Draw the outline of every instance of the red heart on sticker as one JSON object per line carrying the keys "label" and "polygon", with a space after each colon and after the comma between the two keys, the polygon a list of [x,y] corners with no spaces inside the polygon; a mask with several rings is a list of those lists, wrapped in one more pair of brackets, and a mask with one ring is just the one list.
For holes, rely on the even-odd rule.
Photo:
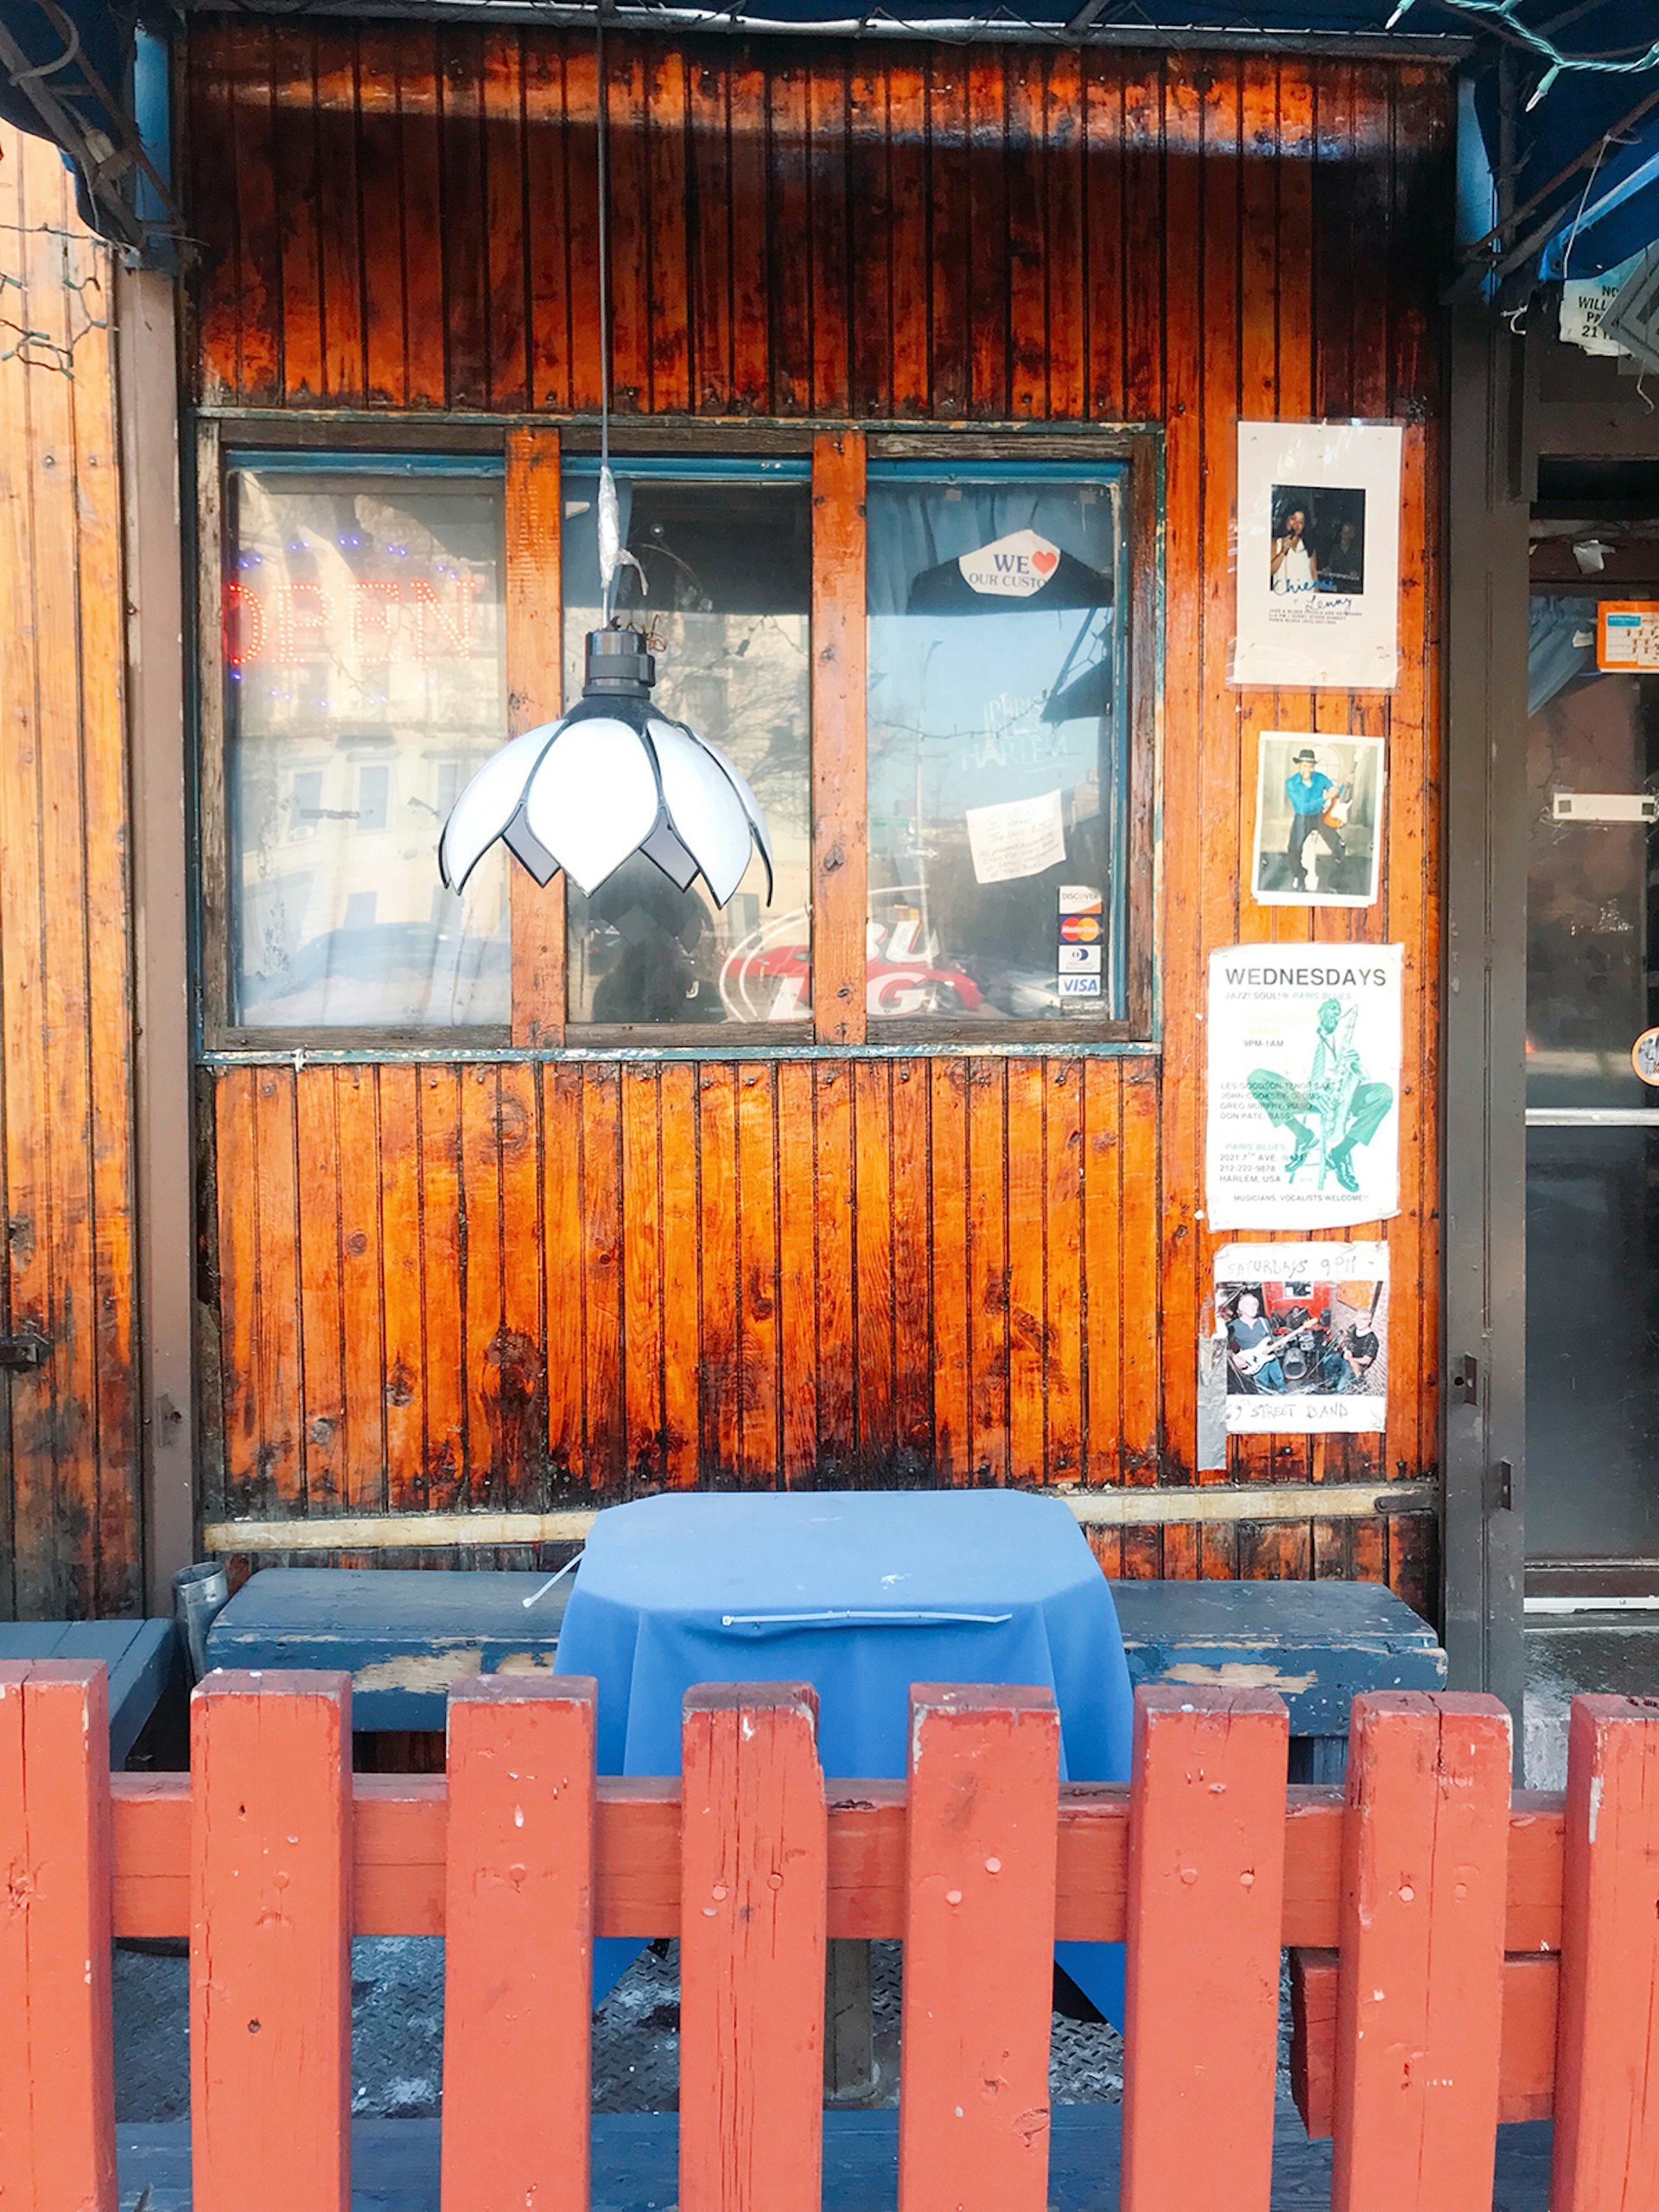
{"label": "red heart on sticker", "polygon": [[1040,548],[1033,550],[1031,558],[1032,565],[1041,575],[1046,577],[1052,574],[1058,563],[1058,555],[1055,550]]}

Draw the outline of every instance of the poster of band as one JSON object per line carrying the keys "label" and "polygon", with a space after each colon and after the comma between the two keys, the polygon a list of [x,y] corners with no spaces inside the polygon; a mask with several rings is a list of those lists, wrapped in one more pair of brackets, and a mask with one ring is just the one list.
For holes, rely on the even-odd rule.
{"label": "poster of band", "polygon": [[1252,893],[1258,904],[1338,907],[1366,907],[1376,899],[1382,817],[1383,740],[1366,737],[1328,738],[1310,734],[1262,732],[1260,741]]}
{"label": "poster of band", "polygon": [[1402,433],[1398,426],[1240,423],[1239,429],[1236,543],[1236,630],[1232,680],[1237,684],[1304,689],[1393,690],[1398,682],[1398,617]]}
{"label": "poster of band", "polygon": [[1211,954],[1207,1008],[1206,1208],[1211,1228],[1295,1231],[1381,1221],[1398,1212],[1402,946],[1255,944],[1217,950]]}
{"label": "poster of band", "polygon": [[1224,1424],[1229,1433],[1291,1431],[1382,1432],[1387,1423],[1388,1247],[1379,1241],[1347,1243],[1234,1243],[1221,1248],[1215,1258],[1215,1314],[1225,1367]]}

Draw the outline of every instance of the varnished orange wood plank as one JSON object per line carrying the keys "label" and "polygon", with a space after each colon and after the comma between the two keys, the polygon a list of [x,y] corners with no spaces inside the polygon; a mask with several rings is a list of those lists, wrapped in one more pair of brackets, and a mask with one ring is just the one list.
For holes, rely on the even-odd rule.
{"label": "varnished orange wood plank", "polygon": [[1191,298],[1186,291],[1169,296],[1161,247],[1166,219],[1162,188],[1163,66],[1156,57],[1124,64],[1122,87],[1123,266],[1122,306],[1124,320],[1124,414],[1131,421],[1164,420],[1169,398],[1164,347],[1166,297]]}
{"label": "varnished orange wood plank", "polygon": [[855,1244],[857,1193],[855,1127],[854,1071],[849,1065],[818,1064],[814,1071],[817,1166],[818,1422],[821,1450],[825,1473],[850,1469],[855,1449]]}
{"label": "varnished orange wood plank", "polygon": [[686,192],[695,219],[688,220],[688,309],[693,407],[715,413],[732,412],[732,350],[734,321],[730,208],[729,71],[696,68],[689,71],[686,88],[688,125],[685,151]]}
{"label": "varnished orange wood plank", "polygon": [[545,1272],[546,1327],[547,1447],[550,1470],[556,1483],[584,1478],[587,1468],[583,1414],[586,1382],[584,1335],[585,1274],[582,1262],[582,1068],[568,1062],[543,1068],[540,1080],[543,1196],[542,1229]]}
{"label": "varnished orange wood plank", "polygon": [[464,1348],[462,1414],[467,1448],[463,1473],[467,1499],[476,1504],[506,1504],[508,1494],[499,1459],[499,1389],[504,1327],[502,1277],[504,1230],[501,1185],[502,1148],[498,1111],[499,1069],[480,1065],[459,1068],[459,1180],[461,1213],[466,1227],[466,1262],[461,1319]]}
{"label": "varnished orange wood plank", "polygon": [[1082,55],[1081,122],[1084,136],[1080,191],[1087,218],[1083,251],[1084,299],[1086,306],[1086,411],[1096,419],[1109,422],[1125,419],[1124,352],[1126,332],[1124,262],[1123,95],[1121,60],[1116,54],[1095,46]]}
{"label": "varnished orange wood plank", "polygon": [[365,398],[370,404],[401,407],[408,402],[404,273],[401,249],[403,229],[402,176],[403,132],[398,102],[398,41],[390,28],[365,24],[359,34],[357,79],[359,195],[361,215]]}
{"label": "varnished orange wood plank", "polygon": [[812,671],[813,887],[812,1003],[819,1041],[856,1046],[866,1035],[866,912],[868,874],[865,739],[867,703],[865,494],[867,448],[861,435],[849,431],[822,434],[813,441]]}
{"label": "varnished orange wood plank", "polygon": [[[543,1165],[538,1144],[537,1074],[532,1067],[505,1065],[494,1072],[495,1145],[499,1164],[500,1245],[500,1318],[498,1335],[483,1353],[486,1370],[485,1414],[490,1426],[489,1459],[493,1490],[506,1505],[531,1505],[544,1494],[546,1369],[542,1222]],[[480,1456],[476,1440],[472,1452],[475,1466]]]}
{"label": "varnished orange wood plank", "polygon": [[967,1207],[968,1160],[967,1065],[962,1059],[943,1058],[931,1063],[929,1138],[932,1389],[933,1408],[932,1464],[938,1481],[962,1484],[973,1479]]}
{"label": "varnished orange wood plank", "polygon": [[747,56],[734,61],[729,73],[729,137],[732,320],[731,412],[766,415],[772,407],[769,309],[771,274],[774,255],[781,258],[798,251],[798,239],[773,230],[768,179],[767,123],[767,78],[765,70]]}
{"label": "varnished orange wood plank", "polygon": [[424,1501],[425,1370],[422,1333],[421,1277],[419,1071],[412,1066],[388,1065],[379,1069],[379,1152],[385,1417],[388,1506],[394,1511],[417,1509]]}
{"label": "varnished orange wood plank", "polygon": [[663,1447],[664,1478],[675,1487],[690,1487],[698,1471],[700,1306],[696,1239],[697,1203],[697,1071],[688,1065],[664,1065],[658,1073],[662,1221]]}
{"label": "varnished orange wood plank", "polygon": [[296,1179],[295,1103],[296,1080],[291,1070],[265,1067],[257,1071],[253,1083],[252,1146],[257,1277],[253,1376],[257,1401],[260,1466],[272,1503],[289,1510],[303,1510],[303,1469],[300,1440],[303,1413],[299,1305],[299,1192]]}
{"label": "varnished orange wood plank", "polygon": [[429,1067],[420,1076],[421,1337],[425,1416],[419,1480],[421,1502],[436,1510],[453,1510],[457,1502],[467,1462],[465,1362],[462,1306],[465,1225],[461,1205],[460,1087],[463,1070],[458,1067]]}
{"label": "varnished orange wood plank", "polygon": [[858,308],[845,317],[849,359],[849,412],[861,416],[882,416],[891,412],[895,352],[893,263],[895,149],[889,125],[893,72],[878,60],[854,54],[846,76],[846,188],[850,243],[848,276]]}
{"label": "varnished orange wood plank", "polygon": [[621,1250],[625,1325],[623,1340],[626,1460],[631,1478],[645,1484],[656,1484],[662,1478],[662,1246],[675,1227],[664,1219],[661,1198],[657,1071],[649,1065],[629,1065],[620,1072],[623,1217]]}
{"label": "varnished orange wood plank", "polygon": [[621,1480],[626,1468],[624,1398],[623,1228],[620,1145],[620,1077],[617,1065],[589,1062],[582,1071],[581,1271],[585,1356],[584,1472],[589,1487],[601,1490]]}
{"label": "varnished orange wood plank", "polygon": [[738,1289],[736,1363],[739,1388],[737,1471],[747,1487],[774,1486],[781,1450],[779,1367],[779,1243],[775,1179],[777,1167],[776,1096],[772,1066],[747,1064],[736,1071],[736,1150]]}
{"label": "varnished orange wood plank", "polygon": [[[1007,302],[1009,337],[1009,413],[1017,421],[1042,420],[1051,414],[1049,380],[1052,346],[1076,343],[1077,332],[1051,331],[1051,266],[1046,223],[1052,168],[1045,139],[1045,58],[1032,57],[1001,71],[1007,110],[1006,153],[1002,166],[1006,180],[1008,240]],[[1064,189],[1054,178],[1057,199]]]}
{"label": "varnished orange wood plank", "polygon": [[970,1463],[976,1482],[1006,1480],[1009,1467],[1009,1311],[1007,1194],[1007,1063],[998,1060],[969,1062],[966,1083],[968,1169],[967,1217],[967,1285],[969,1305]]}
{"label": "varnished orange wood plank", "polygon": [[1088,415],[1084,300],[1084,225],[1090,207],[1084,192],[1084,90],[1080,54],[1057,48],[1044,56],[1041,72],[1041,116],[1045,206],[1043,251],[1047,270],[1046,316],[1049,337],[1046,376],[1047,411],[1053,419],[1078,420]]}
{"label": "varnished orange wood plank", "polygon": [[270,56],[271,121],[269,142],[272,190],[262,213],[270,230],[270,247],[255,251],[280,253],[280,276],[272,296],[281,312],[282,398],[302,405],[321,404],[327,393],[321,306],[323,201],[315,189],[316,174],[315,41],[307,27],[283,24],[272,31]]}
{"label": "varnished orange wood plank", "polygon": [[[225,1502],[233,1513],[249,1503],[246,1486],[257,1470],[259,1445],[259,1403],[254,1365],[257,1290],[252,1191],[253,1090],[257,1071],[235,1068],[221,1071],[213,1084],[214,1167],[218,1207],[216,1261],[219,1354],[218,1383],[222,1394]],[[14,1328],[27,1312],[14,1275],[12,1305]],[[8,917],[4,894],[5,872],[0,872],[0,926]],[[20,1122],[16,1090],[9,1086],[12,1124]],[[9,1174],[8,1182],[14,1210],[21,1194],[19,1183]],[[8,1056],[9,1084],[16,1084],[18,1067]],[[21,936],[14,931],[6,943],[16,948]],[[3,795],[3,772],[0,770],[0,795]]]}
{"label": "varnished orange wood plank", "polygon": [[812,48],[806,75],[806,123],[809,153],[810,316],[810,408],[816,415],[836,417],[850,412],[850,339],[855,308],[849,288],[848,258],[849,180],[848,170],[849,89],[845,60],[834,47]]}
{"label": "varnished orange wood plank", "polygon": [[895,1060],[892,1069],[893,1344],[895,1445],[898,1470],[908,1474],[931,1465],[934,1432],[932,1325],[931,1154],[931,1082],[929,1062],[920,1058]]}
{"label": "varnished orange wood plank", "polygon": [[[384,251],[401,250],[406,322],[407,397],[409,404],[440,409],[448,404],[444,257],[431,250],[431,240],[448,235],[444,226],[440,162],[442,104],[437,36],[435,27],[411,22],[398,25],[397,38],[397,91],[403,170],[403,232],[401,241],[385,240]],[[372,232],[371,250],[380,250]]]}
{"label": "varnished orange wood plank", "polygon": [[490,404],[508,412],[537,404],[528,380],[529,349],[528,263],[533,241],[524,222],[525,136],[524,69],[520,36],[515,30],[489,33],[484,41],[480,98],[484,169],[484,207],[488,308],[488,365]]}
{"label": "varnished orange wood plank", "polygon": [[319,2212],[350,2212],[351,2000],[350,1692],[346,1676],[294,1671],[276,1694],[247,1674],[216,1673],[195,1692],[192,1705],[191,1949],[190,2062],[193,2202],[203,2212],[289,2212],[301,2203]]}
{"label": "varnished orange wood plank", "polygon": [[819,1184],[814,1068],[810,1063],[785,1061],[777,1071],[779,1342],[782,1442],[781,1479],[789,1486],[814,1483],[819,1472],[818,1381],[819,1377],[818,1217]]}
{"label": "varnished orange wood plank", "polygon": [[899,2115],[899,2202],[900,2212],[940,2212],[972,2203],[995,2203],[1012,2212],[1041,2212],[1047,2201],[1049,2040],[1056,1907],[1058,1714],[1046,1690],[945,1688],[918,1685],[912,1692],[903,2018],[904,2093]]}
{"label": "varnished orange wood plank", "polygon": [[1124,1356],[1132,1341],[1133,1321],[1126,1327],[1123,1310],[1121,1062],[1092,1058],[1078,1068],[1075,1079],[1081,1091],[1082,1261],[1084,1274],[1084,1477],[1090,1484],[1116,1483],[1122,1478],[1121,1403]]}
{"label": "varnished orange wood plank", "polygon": [[862,1062],[851,1072],[855,1088],[854,1224],[856,1301],[857,1458],[861,1467],[876,1471],[893,1467],[897,1442],[895,1404],[899,1386],[895,1346],[893,1063]]}
{"label": "varnished orange wood plank", "polygon": [[523,249],[526,263],[530,391],[535,405],[561,410],[573,408],[570,394],[570,257],[575,243],[572,237],[566,162],[572,134],[565,109],[564,51],[560,43],[541,40],[522,41],[524,218]]}
{"label": "varnished orange wood plank", "polygon": [[[364,251],[358,173],[359,93],[356,46],[329,38],[316,42],[315,99],[317,180],[326,180],[329,204],[327,218],[319,223],[323,399],[329,405],[362,405],[365,397],[363,280]],[[293,220],[292,208],[282,211],[285,220]]]}
{"label": "varnished orange wood plank", "polygon": [[302,1361],[302,1456],[303,1491],[308,1504],[321,1511],[338,1510],[346,1487],[344,1318],[341,1293],[341,1224],[338,1171],[340,1134],[335,1112],[336,1070],[313,1069],[298,1077],[296,1086],[300,1305]]}
{"label": "varnished orange wood plank", "polygon": [[[560,467],[559,433],[544,429],[518,429],[508,434],[505,525],[506,550],[505,645],[509,734],[518,735],[556,719],[563,708]],[[516,1046],[556,1046],[563,1041],[566,1007],[564,878],[561,871],[543,887],[516,861],[511,862],[512,1035]]]}
{"label": "varnished orange wood plank", "polygon": [[73,2206],[77,2212],[114,2212],[117,2202],[111,2006],[111,1835],[109,1802],[107,1694],[102,1667],[39,1662],[0,1663],[0,1827],[7,1853],[7,1910],[0,1916],[0,1982],[8,1993],[0,2036],[0,2150],[7,2201],[29,2212]]}
{"label": "varnished orange wood plank", "polygon": [[670,42],[652,42],[645,54],[640,118],[645,139],[650,212],[650,279],[652,313],[649,404],[655,412],[686,412],[691,404],[692,373],[688,298],[689,271],[688,182],[686,137],[690,68],[686,55]]}
{"label": "varnished orange wood plank", "polygon": [[694,2212],[817,2212],[820,2192],[826,1925],[827,1820],[816,1747],[817,1695],[809,1685],[705,1686],[687,1694],[682,1759],[680,2204]]}
{"label": "varnished orange wood plank", "polygon": [[1123,2212],[1201,2203],[1214,2212],[1267,2212],[1271,2191],[1280,1977],[1288,1719],[1281,1700],[1268,1692],[1201,1692],[1153,1686],[1136,1694],[1135,1770],[1129,1840],[1122,2177]]}
{"label": "varnished orange wood plank", "polygon": [[969,415],[973,385],[972,317],[969,292],[974,243],[970,214],[970,131],[964,54],[940,47],[927,56],[927,162],[923,249],[927,272],[928,344],[920,365],[926,378],[921,410],[942,420],[961,420]]}
{"label": "varnished orange wood plank", "polygon": [[737,1225],[736,1080],[731,1066],[708,1065],[698,1072],[699,1179],[698,1228],[701,1311],[701,1470],[712,1476],[735,1476],[739,1465],[740,1388],[738,1318],[740,1296]]}
{"label": "varnished orange wood plank", "polygon": [[1007,1336],[1009,1472],[1015,1482],[1042,1482],[1046,1473],[1046,1372],[1048,1357],[1046,1273],[1047,1217],[1045,1147],[1046,1063],[1033,1057],[1009,1063],[1007,1074]]}
{"label": "varnished orange wood plank", "polygon": [[1045,1160],[1046,1281],[1045,1300],[1046,1479],[1050,1482],[1075,1482],[1083,1472],[1082,1384],[1084,1357],[1084,1258],[1083,1232],[1084,1140],[1083,1116],[1084,1069],[1078,1065],[1062,1063],[1046,1066]]}
{"label": "varnished orange wood plank", "polygon": [[499,1674],[457,1686],[449,1706],[442,2182],[445,2212],[499,2212],[506,2205],[534,2202],[547,2212],[588,2212],[596,1685],[588,1678],[557,1677],[544,1684]]}
{"label": "varnished orange wood plank", "polygon": [[484,164],[483,99],[485,41],[480,30],[443,24],[439,28],[437,77],[441,125],[436,143],[442,200],[445,350],[448,406],[459,409],[485,409],[490,405],[490,315],[487,211]]}
{"label": "varnished orange wood plank", "polygon": [[[887,70],[887,151],[891,219],[884,239],[877,230],[871,239],[870,255],[883,243],[888,254],[891,330],[890,359],[873,372],[886,404],[870,410],[901,417],[926,416],[933,396],[930,358],[930,202],[929,87],[926,65],[919,61]],[[854,319],[861,327],[864,318],[861,306]],[[862,373],[860,382],[868,385],[872,373]]]}
{"label": "varnished orange wood plank", "polygon": [[968,332],[971,379],[967,412],[971,416],[1007,421],[1013,411],[1010,372],[1012,316],[1007,130],[1008,87],[1001,58],[983,48],[969,48],[958,58],[966,91],[970,251],[967,275]]}
{"label": "varnished orange wood plank", "polygon": [[1356,1700],[1349,1750],[1339,1984],[1332,2212],[1484,2212],[1491,2204],[1499,2079],[1511,1725],[1504,1708],[1490,1698],[1381,1693]]}

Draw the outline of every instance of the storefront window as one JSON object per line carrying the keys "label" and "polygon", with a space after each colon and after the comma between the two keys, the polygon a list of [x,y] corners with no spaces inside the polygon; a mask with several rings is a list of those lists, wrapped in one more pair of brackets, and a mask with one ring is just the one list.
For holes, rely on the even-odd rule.
{"label": "storefront window", "polygon": [[1126,804],[1123,467],[873,464],[868,493],[868,796],[870,849],[867,1000],[871,1018],[1010,1022],[1122,1017]]}
{"label": "storefront window", "polygon": [[277,465],[235,467],[227,478],[224,624],[231,1019],[246,1027],[413,1028],[505,1025],[509,1018],[508,917],[505,856],[486,855],[460,899],[442,887],[435,862],[439,830],[458,791],[507,733],[503,664],[502,509],[499,481],[388,466],[299,470]]}
{"label": "storefront window", "polygon": [[[615,463],[625,540],[645,573],[623,569],[615,611],[651,632],[658,657],[657,702],[721,750],[747,777],[762,807],[772,844],[776,879],[770,904],[759,855],[726,908],[717,908],[701,879],[683,893],[650,861],[635,855],[589,897],[568,886],[568,1007],[572,1026],[798,1023],[810,1019],[810,505],[804,463]],[[596,464],[566,459],[563,548],[566,700],[580,696],[585,635],[601,621],[595,519]]]}

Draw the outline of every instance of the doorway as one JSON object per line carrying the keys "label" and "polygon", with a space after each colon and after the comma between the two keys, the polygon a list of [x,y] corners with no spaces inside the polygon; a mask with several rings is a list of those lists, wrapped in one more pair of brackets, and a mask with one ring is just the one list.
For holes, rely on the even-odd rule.
{"label": "doorway", "polygon": [[1659,1089],[1637,1071],[1637,1042],[1659,1022],[1659,666],[1637,674],[1598,664],[1604,607],[1659,595],[1622,577],[1598,592],[1566,585],[1533,592],[1529,638],[1526,1119],[1527,1294],[1527,1605],[1531,1616],[1611,1605],[1659,1611]]}

